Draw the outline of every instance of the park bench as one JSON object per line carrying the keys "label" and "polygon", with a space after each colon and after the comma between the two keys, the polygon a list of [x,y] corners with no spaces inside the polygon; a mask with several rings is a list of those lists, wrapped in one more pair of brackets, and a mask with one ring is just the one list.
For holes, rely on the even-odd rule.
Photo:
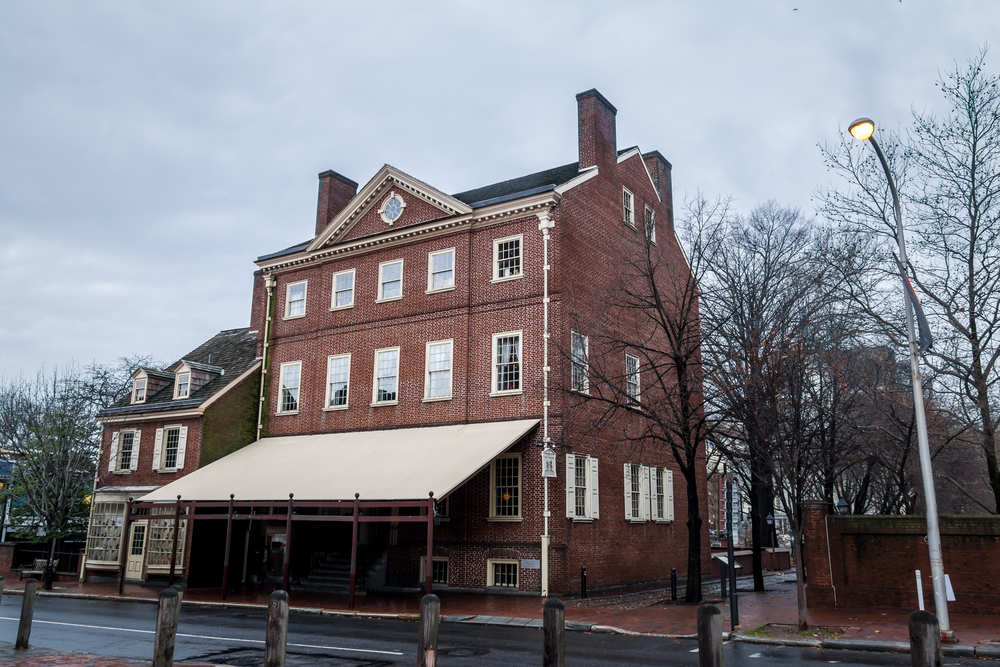
{"label": "park bench", "polygon": [[19,579],[23,579],[27,575],[37,576],[41,577],[44,573],[45,568],[47,564],[47,559],[43,558],[35,558],[32,568],[22,567],[20,574]]}

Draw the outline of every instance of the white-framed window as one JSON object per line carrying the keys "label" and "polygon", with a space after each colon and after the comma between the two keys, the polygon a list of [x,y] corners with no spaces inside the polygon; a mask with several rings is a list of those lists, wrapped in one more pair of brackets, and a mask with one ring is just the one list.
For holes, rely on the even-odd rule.
{"label": "white-framed window", "polygon": [[307,281],[303,280],[287,284],[286,288],[285,319],[304,317],[306,309],[306,303]]}
{"label": "white-framed window", "polygon": [[277,414],[293,414],[299,411],[302,361],[283,362],[280,367],[280,394]]}
{"label": "white-framed window", "polygon": [[334,310],[353,307],[354,301],[355,268],[334,273],[332,279],[332,287],[331,310]]}
{"label": "white-framed window", "polygon": [[326,403],[326,409],[346,409],[348,404],[351,358],[351,354],[342,354],[328,356]]}
{"label": "white-framed window", "polygon": [[[448,571],[449,559],[445,556],[432,556],[432,584],[448,585]],[[419,583],[424,583],[426,580],[426,556],[420,556]]]}
{"label": "white-framed window", "polygon": [[175,387],[175,399],[188,398],[190,393],[190,373],[181,373],[176,376]]}
{"label": "white-framed window", "polygon": [[492,363],[492,390],[491,395],[498,395],[518,393],[522,392],[521,377],[521,364],[522,358],[521,345],[522,331],[493,334],[492,341],[493,358]]}
{"label": "white-framed window", "polygon": [[455,285],[454,265],[455,261],[455,248],[428,253],[428,284],[427,289],[428,293],[453,289]]}
{"label": "white-framed window", "polygon": [[589,364],[588,360],[589,350],[589,342],[588,337],[576,331],[571,331],[571,387],[573,391],[587,393],[589,389]]}
{"label": "white-framed window", "polygon": [[439,400],[452,398],[452,390],[453,340],[443,340],[426,343],[425,368],[425,400]]}
{"label": "white-framed window", "polygon": [[152,469],[162,471],[172,471],[184,469],[188,426],[174,425],[157,429],[155,434]]}
{"label": "white-framed window", "polygon": [[656,244],[655,213],[653,209],[646,205],[645,210],[645,228],[647,240],[652,244]]}
{"label": "white-framed window", "polygon": [[132,403],[143,403],[146,399],[146,395],[147,379],[136,379],[133,384],[133,390]]}
{"label": "white-framed window", "polygon": [[493,282],[521,278],[523,274],[523,234],[509,237],[494,239],[493,246]]}
{"label": "white-framed window", "polygon": [[93,504],[89,530],[87,537],[87,561],[94,562],[115,563],[119,562],[119,554],[124,516],[125,502],[116,502],[98,501]]}
{"label": "white-framed window", "polygon": [[640,361],[638,356],[625,353],[625,375],[626,395],[631,402],[637,403],[641,401],[640,386]]}
{"label": "white-framed window", "polygon": [[653,520],[659,522],[672,522],[674,518],[673,477],[673,472],[663,467],[655,467],[650,469],[652,486],[651,503],[652,503],[651,512]]}
{"label": "white-framed window", "polygon": [[625,518],[633,522],[640,522],[649,520],[650,516],[649,496],[650,484],[650,472],[648,467],[637,464],[624,463]]}
{"label": "white-framed window", "polygon": [[379,349],[375,351],[375,367],[372,405],[384,404],[395,405],[398,401],[399,347]]}
{"label": "white-framed window", "polygon": [[379,264],[379,281],[377,302],[399,299],[402,298],[402,289],[403,259],[384,262]]}
{"label": "white-framed window", "polygon": [[518,578],[519,562],[515,559],[487,559],[487,586],[493,587],[518,588]]}
{"label": "white-framed window", "polygon": [[587,455],[568,453],[566,457],[566,516],[571,519],[578,520],[587,520],[599,518],[598,459]]}
{"label": "white-framed window", "polygon": [[[168,505],[160,507],[152,507],[147,530],[147,553],[146,562],[149,569],[167,570],[170,566],[171,554],[175,554],[175,570],[183,570],[186,529],[188,521],[182,518],[178,526],[178,537],[174,541],[174,508]],[[181,509],[181,517],[187,513],[187,509]],[[174,544],[178,545],[176,553],[174,551]]]}
{"label": "white-framed window", "polygon": [[635,228],[634,209],[634,198],[632,193],[627,189],[623,187],[623,222]]}
{"label": "white-framed window", "polygon": [[521,453],[511,453],[499,457],[491,463],[490,472],[491,483],[490,514],[490,519],[496,521],[521,521]]}
{"label": "white-framed window", "polygon": [[112,433],[109,458],[109,472],[125,472],[137,469],[141,435],[141,431],[137,429],[129,429]]}

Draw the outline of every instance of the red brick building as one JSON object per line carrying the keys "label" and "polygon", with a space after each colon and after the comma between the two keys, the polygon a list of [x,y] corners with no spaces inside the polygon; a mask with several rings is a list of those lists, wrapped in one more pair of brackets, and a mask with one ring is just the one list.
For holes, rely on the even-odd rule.
{"label": "red brick building", "polygon": [[[258,441],[146,497],[167,503],[179,496],[201,504],[184,507],[186,514],[229,521],[197,521],[188,549],[213,564],[188,582],[219,585],[223,570],[251,577],[258,567],[305,587],[331,587],[338,561],[355,561],[359,586],[388,589],[417,587],[430,570],[435,584],[455,589],[508,590],[545,594],[575,591],[585,566],[592,590],[665,579],[673,567],[686,571],[687,540],[685,490],[671,453],[660,445],[623,446],[620,430],[639,420],[627,413],[614,429],[597,425],[598,409],[586,401],[592,364],[615,369],[633,400],[654,400],[638,354],[616,353],[612,359],[591,342],[607,313],[607,300],[621,280],[621,257],[649,246],[683,276],[689,271],[672,227],[670,164],[658,153],[616,148],[616,110],[596,89],[578,95],[580,156],[576,162],[451,196],[387,164],[363,186],[332,171],[321,173],[315,234],[310,241],[258,258],[250,320],[264,364]],[[705,516],[704,465],[699,490]],[[707,524],[702,541],[707,563]],[[426,519],[429,506],[440,516]]]}

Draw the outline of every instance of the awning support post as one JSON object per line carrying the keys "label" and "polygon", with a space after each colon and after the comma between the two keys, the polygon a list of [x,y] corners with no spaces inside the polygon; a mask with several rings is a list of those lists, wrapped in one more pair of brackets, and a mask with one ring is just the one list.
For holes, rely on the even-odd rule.
{"label": "awning support post", "polygon": [[180,504],[181,496],[178,494],[175,506],[175,512],[173,526],[173,535],[169,574],[168,586],[173,586],[175,578],[175,571],[179,531]]}
{"label": "awning support post", "polygon": [[293,494],[290,492],[288,502],[286,520],[285,551],[283,570],[282,586],[285,591],[289,591],[289,575],[290,569],[291,541],[293,506]]}
{"label": "awning support post", "polygon": [[360,508],[359,493],[355,493],[355,497],[353,511],[351,555],[349,594],[349,600],[348,609],[354,609],[357,566],[357,554],[359,531],[359,520]]}
{"label": "awning support post", "polygon": [[227,526],[224,561],[222,584],[222,589],[221,600],[227,600],[227,591],[232,532],[233,512],[234,494],[231,494],[228,507]]}
{"label": "awning support post", "polygon": [[432,594],[433,564],[433,533],[435,506],[433,492],[429,492],[427,516],[427,548],[425,577],[426,581],[426,594]]}
{"label": "awning support post", "polygon": [[130,549],[129,532],[131,521],[132,506],[133,498],[129,497],[126,503],[120,544],[119,557],[120,561],[119,588],[118,595],[123,594],[128,555]]}

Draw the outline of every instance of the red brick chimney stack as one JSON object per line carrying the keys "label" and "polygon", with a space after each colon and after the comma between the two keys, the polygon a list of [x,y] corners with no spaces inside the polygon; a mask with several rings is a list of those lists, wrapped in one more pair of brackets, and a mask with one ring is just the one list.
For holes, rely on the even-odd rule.
{"label": "red brick chimney stack", "polygon": [[579,137],[579,166],[581,170],[597,165],[603,168],[609,168],[617,162],[616,135],[616,108],[600,93],[595,88],[577,95],[578,105]]}
{"label": "red brick chimney stack", "polygon": [[319,174],[319,189],[316,224],[316,235],[318,236],[329,223],[347,204],[357,194],[358,184],[350,179],[331,170],[327,170]]}
{"label": "red brick chimney stack", "polygon": [[672,167],[670,163],[656,150],[643,154],[643,159],[655,185],[660,195],[668,209],[670,218],[667,222],[673,227],[672,177],[671,173]]}

